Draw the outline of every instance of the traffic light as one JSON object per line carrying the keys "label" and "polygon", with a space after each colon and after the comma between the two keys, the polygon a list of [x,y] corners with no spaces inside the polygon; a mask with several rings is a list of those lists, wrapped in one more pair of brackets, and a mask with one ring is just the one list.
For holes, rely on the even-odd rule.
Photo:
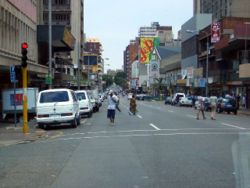
{"label": "traffic light", "polygon": [[28,50],[27,52],[28,45],[25,41],[24,44],[23,42],[21,48],[22,46],[22,53],[21,51],[22,55],[22,60],[21,58],[22,61],[21,66],[24,68],[28,67],[27,66],[27,60],[28,60],[27,56]]}

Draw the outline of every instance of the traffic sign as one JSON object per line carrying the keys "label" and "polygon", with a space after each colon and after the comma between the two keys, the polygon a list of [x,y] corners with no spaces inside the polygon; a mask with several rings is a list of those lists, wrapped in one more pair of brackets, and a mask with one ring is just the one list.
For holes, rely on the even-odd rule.
{"label": "traffic sign", "polygon": [[16,77],[15,66],[10,66],[10,79],[11,83],[15,83],[16,81]]}

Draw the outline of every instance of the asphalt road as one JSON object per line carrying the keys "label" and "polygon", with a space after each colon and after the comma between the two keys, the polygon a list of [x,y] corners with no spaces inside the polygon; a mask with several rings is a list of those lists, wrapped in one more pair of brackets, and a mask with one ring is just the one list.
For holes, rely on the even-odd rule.
{"label": "asphalt road", "polygon": [[122,112],[117,112],[115,124],[111,125],[106,117],[106,104],[102,107],[99,113],[94,114],[92,118],[82,120],[82,124],[76,129],[66,128],[53,128],[47,131],[62,131],[59,136],[41,140],[31,143],[16,145],[0,148],[0,188],[31,188],[38,187],[45,188],[147,188],[239,188],[250,188],[250,117],[221,114],[217,114],[215,121],[209,119],[209,113],[206,114],[207,120],[195,120],[196,112],[192,108],[167,106],[159,102],[138,101],[138,113],[135,117],[128,114],[128,103],[127,99],[122,99],[120,104]]}

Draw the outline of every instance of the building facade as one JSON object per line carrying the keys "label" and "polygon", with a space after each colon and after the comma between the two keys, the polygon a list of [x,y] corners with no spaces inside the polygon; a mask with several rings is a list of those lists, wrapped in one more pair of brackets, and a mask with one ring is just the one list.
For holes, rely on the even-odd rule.
{"label": "building facade", "polygon": [[[58,87],[66,85],[61,85],[61,80],[68,85],[75,85],[76,81],[77,69],[82,69],[80,66],[83,52],[84,38],[83,24],[84,24],[83,14],[83,10],[84,6],[83,0],[51,0],[52,4],[52,54],[54,61],[54,82]],[[44,32],[48,31],[48,15],[49,11],[48,6],[48,0],[43,0],[43,2],[40,6],[42,7],[41,12],[38,13],[39,23],[40,26],[38,31],[39,41],[38,39],[40,55],[39,61],[46,63],[49,57],[43,58],[48,50],[48,41],[47,37],[44,42],[41,39]],[[60,42],[63,41],[63,43]]]}
{"label": "building facade", "polygon": [[242,17],[249,18],[250,16],[250,1],[248,0],[194,0],[194,14],[211,13],[213,17],[213,20],[218,20],[224,17]]}

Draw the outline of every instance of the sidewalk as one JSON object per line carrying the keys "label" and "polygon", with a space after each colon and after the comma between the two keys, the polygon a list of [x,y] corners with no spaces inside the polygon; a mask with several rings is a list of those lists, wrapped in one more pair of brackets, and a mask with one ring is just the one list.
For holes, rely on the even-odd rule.
{"label": "sidewalk", "polygon": [[24,143],[33,142],[39,139],[43,139],[51,137],[59,134],[59,131],[55,131],[49,132],[42,129],[36,128],[36,124],[34,120],[28,123],[29,127],[29,133],[24,135],[22,127],[22,123],[17,123],[17,124],[16,128],[15,125],[12,123],[8,123],[0,122],[0,147],[13,145],[14,144],[20,144]]}
{"label": "sidewalk", "polygon": [[250,109],[239,109],[238,112],[238,114],[250,116]]}

